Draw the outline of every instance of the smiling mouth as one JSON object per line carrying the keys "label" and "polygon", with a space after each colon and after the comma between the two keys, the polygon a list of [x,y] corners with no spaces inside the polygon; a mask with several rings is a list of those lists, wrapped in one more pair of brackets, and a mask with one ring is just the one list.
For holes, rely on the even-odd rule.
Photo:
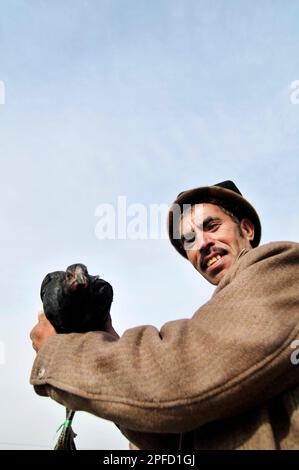
{"label": "smiling mouth", "polygon": [[206,265],[208,268],[214,264],[219,260],[220,260],[222,256],[218,254],[218,255],[215,256],[209,260],[208,261],[206,264]]}
{"label": "smiling mouth", "polygon": [[[218,265],[222,265],[222,263],[220,260],[228,254],[227,250],[222,249],[218,248],[214,253],[211,253],[201,260],[201,270],[204,271],[209,271],[214,269],[214,264],[216,269]],[[206,258],[208,258],[208,256],[212,256],[207,260],[206,262]]]}

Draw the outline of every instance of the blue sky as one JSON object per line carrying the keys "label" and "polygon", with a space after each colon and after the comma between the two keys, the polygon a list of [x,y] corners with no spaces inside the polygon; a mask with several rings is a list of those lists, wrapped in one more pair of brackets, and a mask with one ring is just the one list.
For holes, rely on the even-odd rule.
{"label": "blue sky", "polygon": [[[299,106],[290,102],[291,82],[299,79],[298,52],[299,35],[298,28],[299,5],[297,1],[225,1],[65,0],[5,0],[0,7],[0,78],[5,84],[5,104],[0,105],[0,178],[2,229],[0,233],[2,271],[0,319],[0,340],[4,346],[6,360],[0,366],[1,417],[0,448],[23,448],[51,447],[54,433],[63,418],[63,409],[57,403],[36,396],[28,383],[34,353],[27,336],[40,306],[39,289],[42,278],[47,272],[65,267],[75,261],[85,262],[93,274],[99,273],[113,284],[116,295],[112,310],[115,326],[120,331],[145,323],[159,327],[166,321],[190,316],[214,291],[184,260],[177,256],[167,240],[98,240],[95,234],[97,206],[103,203],[116,204],[118,196],[126,196],[128,204],[170,204],[181,190],[232,179],[256,208],[262,219],[263,233],[262,242],[281,239],[297,240],[299,225],[296,207],[299,201],[298,186]],[[77,416],[78,448],[126,448],[126,442],[112,424],[82,413]]]}

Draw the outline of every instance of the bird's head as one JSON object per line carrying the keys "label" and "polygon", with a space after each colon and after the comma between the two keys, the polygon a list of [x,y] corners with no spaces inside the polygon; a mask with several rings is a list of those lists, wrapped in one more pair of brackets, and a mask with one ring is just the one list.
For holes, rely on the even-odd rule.
{"label": "bird's head", "polygon": [[74,264],[68,267],[66,271],[66,283],[70,290],[74,291],[78,289],[87,288],[89,283],[88,271],[85,265],[81,264],[77,263],[79,264]]}

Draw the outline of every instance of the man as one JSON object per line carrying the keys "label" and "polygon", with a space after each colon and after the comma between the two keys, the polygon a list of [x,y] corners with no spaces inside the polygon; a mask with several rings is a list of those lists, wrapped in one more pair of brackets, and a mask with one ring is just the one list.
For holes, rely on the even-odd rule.
{"label": "man", "polygon": [[171,243],[207,280],[217,286],[211,300],[197,310],[192,318],[166,323],[159,331],[150,325],[127,330],[119,339],[108,321],[106,331],[83,334],[56,335],[44,316],[31,333],[34,348],[39,351],[32,370],[31,381],[38,394],[50,397],[71,409],[84,410],[115,422],[124,434],[139,449],[299,449],[299,367],[291,359],[295,342],[299,337],[299,310],[298,285],[299,245],[291,242],[277,242],[258,247],[261,235],[261,225],[255,209],[243,197],[233,182],[226,181],[213,186],[193,189],[180,194],[170,210],[168,224]]}

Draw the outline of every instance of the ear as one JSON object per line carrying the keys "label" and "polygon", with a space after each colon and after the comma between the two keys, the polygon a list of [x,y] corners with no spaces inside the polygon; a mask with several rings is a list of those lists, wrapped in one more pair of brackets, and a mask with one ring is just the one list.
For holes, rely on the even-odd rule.
{"label": "ear", "polygon": [[248,219],[245,218],[240,222],[240,226],[244,236],[246,238],[250,241],[252,241],[254,238],[254,224]]}

